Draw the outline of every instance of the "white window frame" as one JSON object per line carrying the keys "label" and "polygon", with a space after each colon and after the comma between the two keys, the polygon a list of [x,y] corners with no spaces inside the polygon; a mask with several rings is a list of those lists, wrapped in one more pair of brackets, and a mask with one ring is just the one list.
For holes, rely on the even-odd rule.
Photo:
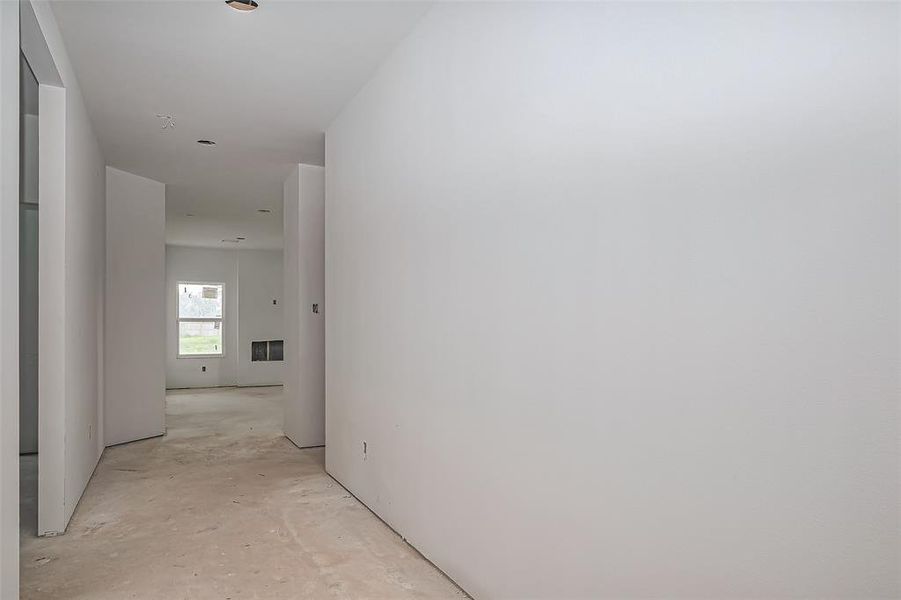
{"label": "white window frame", "polygon": [[[176,331],[176,347],[177,359],[199,359],[222,358],[226,357],[226,338],[224,326],[224,320],[226,312],[226,302],[225,298],[226,284],[222,282],[178,281],[176,286],[175,303],[176,321],[175,325]],[[182,318],[179,313],[180,307],[179,302],[180,290],[183,285],[220,286],[221,290],[221,312],[220,317],[216,318],[212,317],[188,317]],[[180,348],[180,324],[183,322],[218,322],[222,341],[220,348],[220,352],[215,354],[182,354]]]}

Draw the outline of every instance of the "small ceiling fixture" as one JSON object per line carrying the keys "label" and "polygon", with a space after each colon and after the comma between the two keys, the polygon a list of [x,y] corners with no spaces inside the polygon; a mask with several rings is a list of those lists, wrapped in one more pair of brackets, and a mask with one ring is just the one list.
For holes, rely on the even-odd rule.
{"label": "small ceiling fixture", "polygon": [[257,212],[263,214],[268,214],[272,212],[270,209],[258,209]]}
{"label": "small ceiling fixture", "polygon": [[202,140],[197,140],[197,143],[203,145],[211,146],[216,145],[216,142],[211,140],[201,139]]}
{"label": "small ceiling fixture", "polygon": [[236,239],[236,240],[241,241],[246,240],[246,237],[241,236],[237,236]]}
{"label": "small ceiling fixture", "polygon": [[172,115],[166,114],[156,114],[156,116],[160,121],[161,125],[161,129],[175,129],[175,119]]}
{"label": "small ceiling fixture", "polygon": [[188,217],[193,217],[196,215],[192,213],[186,213],[185,216]]}
{"label": "small ceiling fixture", "polygon": [[225,3],[232,8],[237,10],[246,12],[254,10],[258,7],[258,3],[254,0],[225,0]]}

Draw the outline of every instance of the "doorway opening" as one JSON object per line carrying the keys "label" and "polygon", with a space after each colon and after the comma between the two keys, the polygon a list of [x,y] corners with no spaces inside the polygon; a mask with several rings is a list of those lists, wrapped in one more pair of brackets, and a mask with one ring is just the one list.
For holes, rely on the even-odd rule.
{"label": "doorway opening", "polygon": [[37,519],[38,513],[38,369],[39,273],[38,264],[39,242],[39,196],[38,191],[39,143],[39,91],[38,82],[24,54],[20,54],[20,167],[19,206],[19,391],[20,413],[20,528],[22,535],[36,536],[38,529]]}

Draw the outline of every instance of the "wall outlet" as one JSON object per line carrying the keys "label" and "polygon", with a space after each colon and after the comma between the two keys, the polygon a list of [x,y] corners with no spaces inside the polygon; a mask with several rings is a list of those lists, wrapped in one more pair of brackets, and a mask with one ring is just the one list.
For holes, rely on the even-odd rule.
{"label": "wall outlet", "polygon": [[318,303],[314,303],[313,305],[312,303],[312,311],[314,314],[318,314],[319,312],[319,305]]}
{"label": "wall outlet", "polygon": [[273,305],[277,305],[277,299],[273,299],[272,302]]}
{"label": "wall outlet", "polygon": [[202,366],[201,369],[202,372],[206,372],[206,366]]}

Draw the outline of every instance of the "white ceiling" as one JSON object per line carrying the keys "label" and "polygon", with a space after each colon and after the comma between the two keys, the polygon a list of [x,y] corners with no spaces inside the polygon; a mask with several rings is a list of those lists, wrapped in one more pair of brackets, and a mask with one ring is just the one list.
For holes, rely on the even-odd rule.
{"label": "white ceiling", "polygon": [[[219,240],[245,236],[240,248],[281,248],[282,224],[282,184],[295,163],[323,164],[325,128],[400,40],[413,28],[429,6],[419,2],[296,2],[260,0],[260,8],[247,14],[230,8],[221,0],[173,2],[155,0],[107,1],[61,0],[51,3],[105,156],[111,166],[164,182],[167,186],[167,242],[173,244],[234,247]],[[157,114],[173,115],[175,129],[162,129]],[[195,143],[199,139],[216,140],[217,146],[207,147]],[[259,215],[257,208],[270,208],[272,215]]]}

